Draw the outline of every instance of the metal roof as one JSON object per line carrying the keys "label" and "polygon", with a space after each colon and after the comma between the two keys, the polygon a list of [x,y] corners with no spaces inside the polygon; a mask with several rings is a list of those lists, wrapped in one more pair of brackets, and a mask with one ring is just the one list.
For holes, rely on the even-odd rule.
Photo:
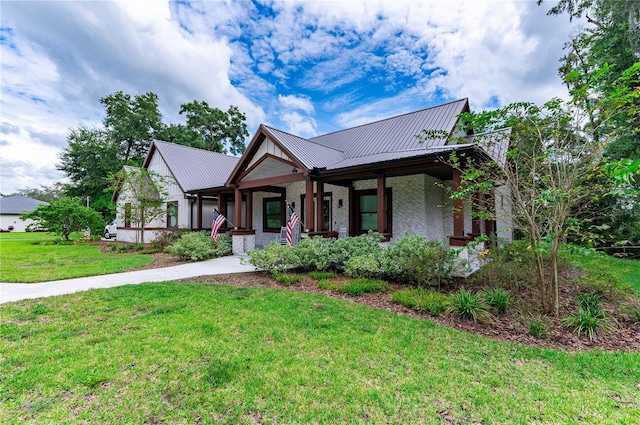
{"label": "metal roof", "polygon": [[169,168],[177,183],[185,193],[205,188],[224,187],[227,179],[238,162],[240,158],[232,156],[177,144],[154,140],[144,165],[149,163],[154,147],[157,150]]}
{"label": "metal roof", "polygon": [[7,215],[19,215],[25,213],[30,212],[34,210],[40,205],[49,203],[43,201],[23,196],[17,195],[8,197],[0,198],[0,214]]}
{"label": "metal roof", "polygon": [[453,131],[458,120],[458,115],[468,109],[468,99],[462,99],[453,102],[351,128],[311,138],[310,141],[344,152],[346,159],[351,159],[350,163],[356,165],[357,161],[352,159],[376,155],[415,151],[419,155],[426,149],[433,147],[442,146],[447,143],[448,137],[444,137],[427,140],[423,140],[417,137],[424,130],[441,130],[450,135]]}
{"label": "metal roof", "polygon": [[467,136],[467,140],[471,143],[479,146],[486,152],[489,157],[495,161],[502,167],[504,167],[506,163],[506,153],[509,146],[510,136],[512,132],[511,127],[499,130]]}
{"label": "metal roof", "polygon": [[263,126],[268,134],[277,141],[305,166],[309,169],[316,168],[324,168],[346,159],[345,153],[339,150],[316,143],[311,140],[305,139],[268,126]]}

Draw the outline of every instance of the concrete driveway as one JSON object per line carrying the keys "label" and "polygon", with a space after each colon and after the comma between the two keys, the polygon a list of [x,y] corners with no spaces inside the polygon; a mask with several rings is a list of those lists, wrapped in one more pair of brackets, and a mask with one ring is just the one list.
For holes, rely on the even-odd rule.
{"label": "concrete driveway", "polygon": [[149,282],[169,281],[205,275],[209,275],[256,271],[254,266],[240,264],[240,256],[234,255],[193,263],[184,264],[163,268],[126,272],[114,274],[28,284],[0,283],[0,303],[68,294],[98,288],[105,288]]}

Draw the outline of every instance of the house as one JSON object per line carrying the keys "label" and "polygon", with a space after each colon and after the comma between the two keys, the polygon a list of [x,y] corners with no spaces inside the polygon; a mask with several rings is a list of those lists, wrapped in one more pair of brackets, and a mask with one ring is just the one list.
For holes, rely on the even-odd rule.
{"label": "house", "polygon": [[[217,204],[216,194],[208,194],[208,188],[223,186],[230,173],[238,162],[239,158],[218,153],[160,141],[153,140],[142,167],[166,179],[164,190],[169,194],[165,200],[166,214],[145,225],[145,241],[152,240],[164,231],[179,229],[197,230],[210,228],[213,217],[213,210]],[[117,224],[117,239],[126,242],[135,242],[140,240],[141,229],[131,217],[130,188],[121,187],[114,194],[112,200],[117,206],[116,220]],[[125,172],[132,172],[131,168],[125,167]]]}
{"label": "house", "polygon": [[[264,125],[259,127],[243,155],[230,173],[224,185],[193,193],[217,197],[217,209],[236,225],[233,234],[234,252],[242,252],[267,244],[275,238],[285,224],[287,204],[299,215],[305,231],[312,236],[345,228],[351,237],[372,230],[382,233],[388,241],[402,236],[406,233],[423,235],[432,240],[448,240],[451,246],[463,246],[481,234],[496,233],[507,240],[511,237],[509,221],[471,219],[471,212],[483,208],[510,209],[509,198],[504,188],[496,187],[495,195],[479,198],[471,205],[465,205],[463,201],[450,202],[447,189],[460,185],[461,172],[448,164],[447,159],[453,151],[478,160],[496,159],[503,162],[507,144],[503,142],[490,146],[459,130],[459,114],[469,111],[468,99],[461,100],[307,139]],[[424,130],[433,130],[442,135],[427,140],[417,137]]]}
{"label": "house", "polygon": [[[510,212],[510,199],[505,189],[497,185],[493,196],[478,197],[470,204],[449,200],[448,191],[461,183],[461,172],[447,163],[451,153],[463,154],[471,160],[504,160],[507,144],[497,137],[498,143],[488,146],[486,139],[461,132],[458,115],[469,110],[468,99],[461,100],[311,138],[303,138],[266,125],[259,126],[241,159],[154,140],[143,166],[176,179],[168,207],[177,210],[176,226],[194,229],[210,228],[213,206],[228,219],[227,228],[233,236],[233,252],[239,253],[263,246],[276,239],[286,222],[288,205],[296,212],[307,235],[320,235],[344,229],[350,237],[373,230],[382,233],[389,242],[407,233],[423,235],[431,240],[448,241],[451,246],[463,246],[481,234],[495,234],[504,239],[511,239],[511,225],[506,219],[497,221],[472,218],[472,212],[487,208]],[[166,228],[173,222],[168,215],[165,223],[156,223],[155,229]],[[435,135],[428,139],[416,137],[431,129]],[[125,225],[124,231],[133,230]]]}
{"label": "house", "polygon": [[31,220],[24,220],[20,219],[21,215],[35,210],[40,205],[49,203],[24,196],[11,196],[9,197],[0,198],[0,229],[6,231],[25,232],[28,225],[34,222]]}

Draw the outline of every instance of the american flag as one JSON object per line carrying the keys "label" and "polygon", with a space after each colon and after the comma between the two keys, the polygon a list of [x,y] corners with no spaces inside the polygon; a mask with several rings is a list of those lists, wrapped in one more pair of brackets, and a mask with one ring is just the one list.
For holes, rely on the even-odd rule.
{"label": "american flag", "polygon": [[294,230],[298,224],[299,220],[297,215],[288,204],[288,211],[289,219],[287,223],[286,238],[288,246],[291,246],[293,242],[293,234]]}
{"label": "american flag", "polygon": [[223,225],[226,220],[226,218],[215,209],[214,210],[214,215],[213,219],[212,226],[211,236],[213,240],[217,241],[218,237],[218,231],[222,225]]}

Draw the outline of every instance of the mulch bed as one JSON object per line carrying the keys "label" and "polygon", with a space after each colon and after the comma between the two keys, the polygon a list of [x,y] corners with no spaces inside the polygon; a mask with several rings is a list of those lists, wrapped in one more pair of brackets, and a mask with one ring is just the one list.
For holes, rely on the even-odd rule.
{"label": "mulch bed", "polygon": [[[633,351],[640,352],[640,325],[621,320],[616,323],[611,331],[600,330],[593,340],[585,336],[579,336],[560,324],[560,319],[549,317],[548,334],[542,338],[535,338],[528,333],[528,327],[523,323],[521,306],[537,296],[530,288],[518,288],[518,302],[507,314],[495,316],[491,323],[480,323],[458,318],[454,315],[445,314],[435,317],[431,316],[427,313],[419,313],[400,304],[391,301],[391,294],[407,286],[392,283],[388,292],[381,294],[365,294],[355,297],[332,291],[318,288],[317,282],[305,276],[303,280],[295,285],[285,286],[274,280],[268,272],[243,273],[203,276],[181,280],[180,282],[203,284],[212,284],[221,283],[244,287],[258,286],[295,291],[303,291],[322,295],[375,308],[383,309],[393,313],[434,322],[459,330],[478,334],[496,340],[512,342],[540,348],[557,349],[572,352],[590,350],[623,351]],[[562,306],[560,316],[564,317],[574,311],[569,307],[578,293],[585,291],[577,285],[561,285],[560,301]],[[456,292],[461,285],[470,290],[479,290],[482,286],[460,278],[441,289],[446,293]],[[621,317],[619,297],[612,296],[603,304],[603,310],[611,317]]]}

